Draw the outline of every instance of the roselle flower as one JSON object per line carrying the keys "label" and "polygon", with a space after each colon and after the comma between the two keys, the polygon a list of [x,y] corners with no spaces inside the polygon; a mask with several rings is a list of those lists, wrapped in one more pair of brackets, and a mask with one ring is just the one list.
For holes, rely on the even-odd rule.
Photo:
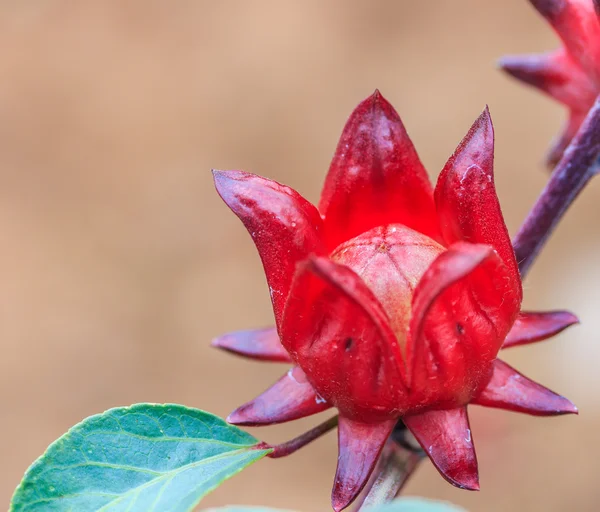
{"label": "roselle flower", "polygon": [[386,440],[399,420],[412,432],[441,474],[452,484],[467,489],[478,489],[478,469],[467,413],[468,403],[540,415],[556,415],[578,411],[571,402],[525,377],[496,357],[500,348],[546,339],[578,320],[568,312],[520,313],[522,296],[521,279],[495,191],[493,176],[493,126],[486,108],[440,173],[435,191],[396,111],[377,91],[357,107],[346,124],[325,183],[318,208],[290,188],[270,180],[240,171],[214,171],[217,192],[248,229],[260,254],[266,274],[277,327],[228,334],[213,341],[216,346],[251,358],[292,363],[292,368],[265,393],[234,411],[227,420],[238,425],[265,425],[297,419],[334,407],[339,411],[339,457],[332,497],[333,508],[340,511],[356,497],[368,478]]}
{"label": "roselle flower", "polygon": [[561,133],[554,142],[548,156],[548,163],[552,165],[556,163],[578,130],[600,91],[600,0],[530,0],[534,7],[545,17],[562,41],[562,47],[548,53],[504,57],[500,62],[501,67],[512,76],[548,94],[567,107],[569,111],[569,117]]}

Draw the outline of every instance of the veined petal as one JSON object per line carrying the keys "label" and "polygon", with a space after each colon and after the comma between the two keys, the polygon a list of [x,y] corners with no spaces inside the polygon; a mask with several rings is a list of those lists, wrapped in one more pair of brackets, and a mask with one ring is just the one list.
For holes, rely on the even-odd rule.
{"label": "veined petal", "polygon": [[500,61],[500,67],[513,77],[541,90],[557,100],[573,109],[586,111],[593,105],[597,92],[595,86],[588,76],[563,48],[551,52],[540,54],[509,56],[503,57]]}
{"label": "veined petal", "polygon": [[347,507],[358,495],[365,485],[372,472],[383,447],[390,435],[396,423],[396,420],[389,420],[379,423],[359,423],[340,416],[339,420],[338,437],[339,452],[337,468],[332,493],[332,507],[337,512]]}
{"label": "veined petal", "polygon": [[486,387],[477,397],[473,399],[472,403],[484,406],[498,408],[540,416],[552,416],[579,412],[576,406],[567,399],[557,394],[524,376],[501,360],[495,360],[492,378]]}
{"label": "veined petal", "polygon": [[327,243],[330,250],[347,240],[374,227],[394,223],[400,223],[438,240],[439,235],[432,194],[432,188],[425,170],[398,114],[390,104],[377,90],[372,96],[361,102],[351,115],[344,129],[326,179],[319,207],[324,219]]}
{"label": "veined petal", "polygon": [[563,42],[567,50],[588,74],[594,79],[596,83],[600,83],[600,71],[598,67],[600,60],[600,25],[593,0],[530,0],[536,9],[547,19]]}
{"label": "veined petal", "polygon": [[322,220],[317,209],[294,190],[268,179],[240,171],[213,171],[216,189],[223,200],[240,219],[251,235],[261,257],[270,289],[275,316],[278,327],[297,263],[312,253],[325,255],[325,249],[321,238]]}
{"label": "veined petal", "polygon": [[228,416],[227,420],[230,424],[253,426],[274,424],[294,420],[321,412],[331,407],[326,401],[317,394],[300,368],[294,367],[288,371],[285,375],[270,388],[253,400],[241,406]]}
{"label": "veined petal", "polygon": [[492,123],[487,107],[473,125],[454,153],[447,162],[439,177],[435,191],[435,200],[443,237],[448,245],[461,240],[471,242],[491,245],[498,253],[509,270],[511,278],[519,289],[519,301],[521,297],[521,282],[517,264],[509,235],[503,219],[494,184],[493,171],[494,136]]}
{"label": "veined petal", "polygon": [[451,246],[434,261],[419,282],[413,296],[410,330],[410,342],[407,347],[407,360],[410,371],[410,385],[413,392],[427,393],[435,391],[447,394],[447,400],[461,396],[465,403],[475,391],[479,389],[481,377],[488,371],[519,311],[520,301],[519,291],[503,263],[491,246],[460,242]]}
{"label": "veined petal", "polygon": [[398,396],[405,390],[401,352],[383,307],[359,276],[346,266],[337,264],[326,258],[312,257],[299,267],[285,311],[282,332],[282,343],[306,373],[319,394],[337,407],[344,416],[360,419],[365,413],[371,421],[379,414],[388,417],[399,407]]}
{"label": "veined petal", "polygon": [[479,490],[478,471],[477,461],[469,424],[466,407],[445,410],[436,410],[402,418],[403,422],[412,433],[443,477],[453,485],[463,489],[472,490]]}
{"label": "veined petal", "polygon": [[546,312],[521,312],[515,321],[505,340],[502,348],[507,348],[520,345],[528,344],[544,340],[553,336],[559,333],[570,326],[579,323],[579,319],[573,314],[567,311],[550,311]]}
{"label": "veined petal", "polygon": [[216,338],[212,342],[212,346],[247,358],[265,361],[284,362],[291,362],[291,358],[281,343],[275,326],[269,328],[231,332]]}

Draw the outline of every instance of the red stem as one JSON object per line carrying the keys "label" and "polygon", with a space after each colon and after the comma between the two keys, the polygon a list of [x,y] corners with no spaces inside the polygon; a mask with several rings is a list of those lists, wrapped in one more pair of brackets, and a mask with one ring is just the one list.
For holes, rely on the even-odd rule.
{"label": "red stem", "polygon": [[600,154],[600,95],[587,115],[584,122],[554,170],[549,181],[527,217],[513,241],[513,245],[521,274],[524,277],[549,236],[566,211],[591,178],[598,172],[598,161]]}
{"label": "red stem", "polygon": [[274,458],[280,458],[291,454],[335,428],[338,424],[338,417],[337,415],[299,436],[287,442],[277,445],[269,445],[266,443],[262,443],[256,447],[262,449],[267,449],[271,448],[273,451],[267,455],[267,457]]}

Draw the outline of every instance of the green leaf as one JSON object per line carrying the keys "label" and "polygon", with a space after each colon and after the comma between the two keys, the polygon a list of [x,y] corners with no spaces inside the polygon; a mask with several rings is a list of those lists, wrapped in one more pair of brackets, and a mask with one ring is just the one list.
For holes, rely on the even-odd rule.
{"label": "green leaf", "polygon": [[206,512],[294,512],[282,509],[276,509],[265,507],[254,506],[234,505],[229,506],[221,507],[206,509],[202,509]]}
{"label": "green leaf", "polygon": [[395,500],[386,504],[372,507],[365,509],[369,512],[466,512],[464,509],[447,502],[437,501],[413,497],[408,497]]}
{"label": "green leaf", "polygon": [[[372,507],[365,509],[369,512],[466,512],[464,509],[446,502],[436,501],[409,497],[411,498],[400,498],[386,504]],[[244,506],[229,506],[227,507],[206,509],[206,512],[285,512],[287,511],[262,507]]]}
{"label": "green leaf", "polygon": [[225,480],[266,455],[270,450],[256,448],[259,440],[209,413],[176,405],[138,404],[130,407],[116,408],[86,419],[52,444],[47,450],[28,470],[12,498],[10,512],[95,512],[182,512],[192,510],[205,495]]}

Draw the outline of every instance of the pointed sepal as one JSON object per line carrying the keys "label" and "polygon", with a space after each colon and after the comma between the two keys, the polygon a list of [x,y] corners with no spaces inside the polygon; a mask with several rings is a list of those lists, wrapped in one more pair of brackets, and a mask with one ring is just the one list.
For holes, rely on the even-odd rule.
{"label": "pointed sepal", "polygon": [[332,506],[335,512],[339,512],[352,503],[364,487],[372,472],[382,450],[396,423],[395,419],[377,423],[361,423],[339,416],[338,441],[339,451],[337,468],[332,493]]}
{"label": "pointed sepal", "polygon": [[345,126],[324,185],[319,208],[324,217],[327,244],[330,249],[351,238],[374,227],[394,223],[401,223],[435,239],[439,238],[431,185],[426,172],[398,114],[386,99],[377,90],[372,96],[361,102],[351,115]]}
{"label": "pointed sepal", "polygon": [[279,326],[284,306],[295,270],[296,264],[312,253],[324,255],[325,249],[321,238],[322,220],[316,208],[294,190],[271,180],[240,171],[213,171],[215,186],[222,199],[240,219],[252,237],[260,255],[269,285],[276,321]]}
{"label": "pointed sepal", "polygon": [[487,107],[470,129],[468,133],[445,165],[438,179],[435,191],[435,199],[443,237],[448,245],[460,241],[491,245],[498,253],[509,270],[511,278],[520,291],[521,283],[518,268],[510,238],[503,219],[495,188],[493,175],[494,131]]}
{"label": "pointed sepal", "polygon": [[293,367],[284,376],[271,387],[255,399],[241,406],[228,416],[227,420],[230,424],[252,426],[275,424],[294,420],[321,412],[331,407],[324,399],[319,396],[308,381],[303,371],[297,367]]}
{"label": "pointed sepal", "polygon": [[212,346],[240,356],[262,361],[283,362],[290,362],[292,361],[288,353],[282,345],[275,327],[271,327],[261,329],[237,331],[225,334],[214,339],[211,344]]}
{"label": "pointed sepal", "polygon": [[560,15],[564,8],[565,0],[530,0],[530,2],[537,11],[549,21],[552,22]]}
{"label": "pointed sepal", "polygon": [[322,257],[312,257],[299,266],[285,312],[281,336],[282,342],[295,361],[299,362],[320,394],[338,408],[343,415],[350,417],[367,417],[371,422],[378,413],[388,415],[400,407],[399,399],[405,391],[404,364],[398,342],[390,326],[389,319],[383,307],[363,280],[349,268]]}
{"label": "pointed sepal", "polygon": [[495,360],[493,368],[493,373],[490,381],[481,393],[473,399],[471,403],[489,407],[497,408],[539,416],[551,416],[578,413],[577,407],[570,401],[526,377],[518,372],[507,364],[500,360]]}
{"label": "pointed sepal", "polygon": [[448,401],[447,406],[456,406],[461,399],[466,399],[480,387],[479,380],[496,356],[519,311],[519,291],[504,264],[491,246],[459,242],[451,246],[436,259],[422,277],[414,292],[410,328],[410,341],[407,347],[407,359],[410,372],[409,384],[414,393],[421,393],[425,399],[428,393],[435,394],[437,400]]}
{"label": "pointed sepal", "polygon": [[412,433],[440,473],[448,482],[457,487],[469,490],[479,490],[478,466],[469,424],[466,407],[444,410],[436,410],[402,418],[403,422]]}
{"label": "pointed sepal", "polygon": [[564,46],[578,64],[598,83],[600,76],[600,70],[597,64],[600,60],[600,26],[594,1],[586,0],[530,0],[536,9],[547,19],[563,42]]}
{"label": "pointed sepal", "polygon": [[572,325],[579,323],[579,319],[573,314],[567,311],[550,311],[546,312],[521,312],[515,321],[504,342],[502,348],[506,348],[533,343],[547,339],[561,332]]}
{"label": "pointed sepal", "polygon": [[511,76],[523,82],[544,92],[561,103],[577,111],[586,111],[594,102],[596,95],[596,87],[586,74],[563,48],[554,51],[541,54],[507,56],[503,57],[499,62],[500,67]]}

